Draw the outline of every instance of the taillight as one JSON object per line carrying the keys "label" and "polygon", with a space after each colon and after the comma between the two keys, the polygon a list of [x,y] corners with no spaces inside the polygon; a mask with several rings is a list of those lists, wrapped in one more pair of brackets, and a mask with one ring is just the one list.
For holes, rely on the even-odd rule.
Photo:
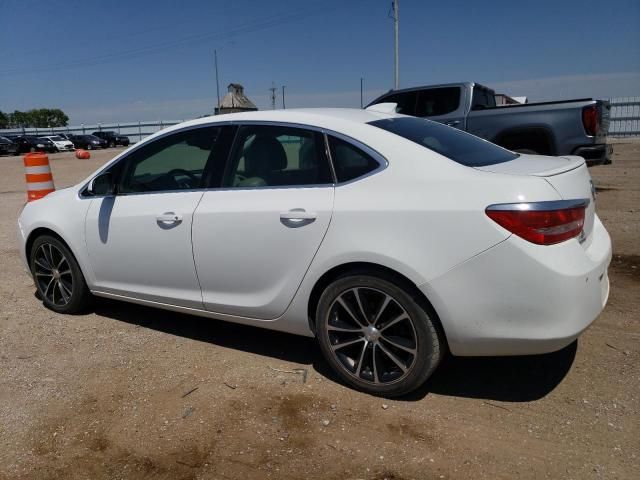
{"label": "taillight", "polygon": [[486,214],[497,223],[514,234],[530,242],[541,245],[552,245],[578,236],[583,229],[585,218],[585,210],[590,200],[576,200],[541,202],[492,205],[486,209]]}
{"label": "taillight", "polygon": [[591,105],[583,108],[582,113],[582,119],[584,128],[587,135],[594,136],[596,135],[599,128],[599,117],[598,110],[596,105]]}

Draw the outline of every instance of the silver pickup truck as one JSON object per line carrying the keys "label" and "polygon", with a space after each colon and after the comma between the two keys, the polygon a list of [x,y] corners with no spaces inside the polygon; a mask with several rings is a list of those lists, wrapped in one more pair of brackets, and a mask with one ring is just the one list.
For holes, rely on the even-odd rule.
{"label": "silver pickup truck", "polygon": [[370,105],[389,102],[396,103],[398,113],[428,118],[466,131],[516,152],[546,155],[577,155],[583,157],[589,166],[610,163],[612,147],[605,142],[609,123],[609,103],[601,100],[583,99],[497,106],[494,91],[477,83],[464,82],[460,83],[428,86],[391,91],[374,100]]}

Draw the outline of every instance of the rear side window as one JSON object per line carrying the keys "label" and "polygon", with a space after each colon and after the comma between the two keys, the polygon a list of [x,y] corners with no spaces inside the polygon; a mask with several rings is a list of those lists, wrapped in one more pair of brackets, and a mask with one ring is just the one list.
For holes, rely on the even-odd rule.
{"label": "rear side window", "polygon": [[411,117],[401,117],[374,121],[369,124],[400,136],[442,155],[460,164],[471,167],[477,167],[501,163],[516,159],[518,155],[494,144],[467,133],[432,121]]}
{"label": "rear side window", "polygon": [[418,93],[416,108],[414,116],[423,117],[438,116],[448,114],[458,110],[460,103],[461,90],[460,87],[444,87],[442,88],[436,88],[421,90]]}
{"label": "rear side window", "polygon": [[494,107],[496,106],[494,94],[490,91],[484,88],[476,86],[473,90],[472,103],[471,110],[481,110],[481,109]]}
{"label": "rear side window", "polygon": [[376,160],[362,150],[351,144],[335,137],[328,136],[330,151],[338,183],[346,182],[365,175],[377,169],[380,165]]}

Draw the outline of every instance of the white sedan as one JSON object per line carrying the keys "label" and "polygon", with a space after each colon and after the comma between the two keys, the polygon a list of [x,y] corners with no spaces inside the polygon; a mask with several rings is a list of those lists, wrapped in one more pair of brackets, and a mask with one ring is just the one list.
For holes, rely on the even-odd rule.
{"label": "white sedan", "polygon": [[71,151],[75,150],[74,144],[69,140],[58,135],[54,135],[50,136],[43,137],[50,140],[54,145],[59,152],[66,151]]}
{"label": "white sedan", "polygon": [[583,158],[520,155],[453,128],[426,120],[386,112],[388,106],[378,105],[368,110],[324,109],[249,112],[197,119],[163,130],[126,150],[79,184],[25,205],[18,222],[21,254],[45,306],[61,314],[82,310],[93,295],[314,337],[328,362],[345,382],[366,392],[389,396],[402,395],[424,384],[447,350],[454,355],[523,355],[555,351],[573,342],[601,313],[610,291],[607,270],[611,257],[611,239],[595,212],[595,193]]}

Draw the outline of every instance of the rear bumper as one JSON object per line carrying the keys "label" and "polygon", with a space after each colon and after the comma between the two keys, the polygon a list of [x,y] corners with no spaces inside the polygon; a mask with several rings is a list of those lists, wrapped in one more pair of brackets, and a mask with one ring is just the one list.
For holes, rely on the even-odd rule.
{"label": "rear bumper", "polygon": [[597,144],[593,145],[590,145],[578,147],[572,152],[572,155],[580,156],[584,158],[588,166],[607,164],[611,164],[611,158],[613,150],[613,146],[609,144]]}
{"label": "rear bumper", "polygon": [[442,276],[420,287],[439,314],[452,354],[464,356],[522,355],[546,353],[558,350],[574,341],[599,315],[607,301],[609,292],[607,269],[611,259],[611,240],[600,220],[596,217],[589,245],[586,249],[575,239],[552,246],[538,246],[514,236],[451,270]]}

